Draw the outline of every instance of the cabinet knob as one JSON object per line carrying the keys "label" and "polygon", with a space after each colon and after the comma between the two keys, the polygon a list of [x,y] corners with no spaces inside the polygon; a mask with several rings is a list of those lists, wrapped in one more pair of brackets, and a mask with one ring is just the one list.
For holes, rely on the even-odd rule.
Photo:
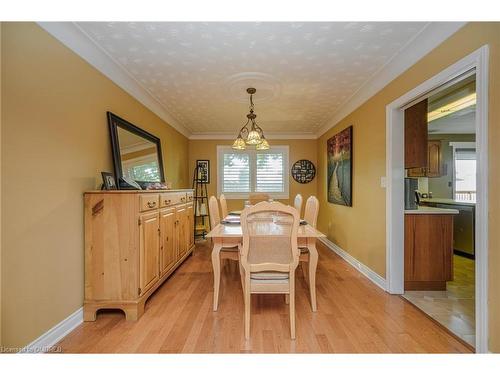
{"label": "cabinet knob", "polygon": [[156,206],[156,202],[154,202],[148,201],[148,202],[147,204],[149,208],[152,208]]}

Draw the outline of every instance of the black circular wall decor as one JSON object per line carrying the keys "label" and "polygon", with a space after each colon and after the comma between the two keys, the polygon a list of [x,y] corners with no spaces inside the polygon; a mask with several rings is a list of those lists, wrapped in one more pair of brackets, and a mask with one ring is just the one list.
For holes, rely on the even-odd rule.
{"label": "black circular wall decor", "polygon": [[291,169],[291,173],[294,180],[298,182],[303,184],[311,182],[314,178],[316,173],[316,169],[314,165],[311,161],[305,159],[301,159],[294,163]]}

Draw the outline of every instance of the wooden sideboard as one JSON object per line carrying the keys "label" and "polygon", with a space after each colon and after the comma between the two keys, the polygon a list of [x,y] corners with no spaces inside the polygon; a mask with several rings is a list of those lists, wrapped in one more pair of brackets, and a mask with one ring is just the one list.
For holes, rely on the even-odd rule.
{"label": "wooden sideboard", "polygon": [[85,268],[84,321],[95,321],[98,309],[120,309],[124,311],[127,320],[137,320],[143,313],[146,300],[194,250],[194,227],[193,190],[143,191],[121,191],[92,191],[84,193],[85,229]]}

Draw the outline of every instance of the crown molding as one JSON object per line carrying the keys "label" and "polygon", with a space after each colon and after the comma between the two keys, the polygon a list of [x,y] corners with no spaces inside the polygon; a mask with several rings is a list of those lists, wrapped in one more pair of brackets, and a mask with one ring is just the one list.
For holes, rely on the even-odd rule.
{"label": "crown molding", "polygon": [[[223,133],[211,132],[209,133],[197,133],[191,134],[188,138],[191,140],[234,140],[238,132],[232,133]],[[267,139],[272,140],[305,139],[317,139],[317,135],[313,133],[267,133],[267,131],[265,135]]]}
{"label": "crown molding", "polygon": [[116,84],[141,103],[163,120],[186,137],[190,136],[191,132],[171,115],[159,100],[148,90],[144,87],[118,62],[103,49],[83,30],[75,22],[37,22],[38,25],[82,58]]}
{"label": "crown molding", "polygon": [[405,45],[383,66],[344,103],[340,107],[331,120],[321,127],[317,133],[318,138],[332,128],[344,118],[381,90],[392,81],[413,65],[457,31],[464,26],[467,22],[431,22],[419,33]]}

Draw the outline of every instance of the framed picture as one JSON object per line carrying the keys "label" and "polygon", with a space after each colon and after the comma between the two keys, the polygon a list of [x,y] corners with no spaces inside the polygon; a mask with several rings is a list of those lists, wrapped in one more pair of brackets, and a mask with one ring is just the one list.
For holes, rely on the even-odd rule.
{"label": "framed picture", "polygon": [[327,184],[328,202],[346,206],[352,206],[352,173],[353,127],[351,126],[336,134],[327,141],[327,166],[328,170],[327,179]]}
{"label": "framed picture", "polygon": [[210,161],[208,160],[198,160],[196,161],[197,165],[197,171],[198,175],[197,178],[199,182],[208,183],[210,182]]}
{"label": "framed picture", "polygon": [[101,172],[103,183],[103,189],[106,190],[116,190],[117,188],[116,182],[114,177],[113,173],[109,172]]}

